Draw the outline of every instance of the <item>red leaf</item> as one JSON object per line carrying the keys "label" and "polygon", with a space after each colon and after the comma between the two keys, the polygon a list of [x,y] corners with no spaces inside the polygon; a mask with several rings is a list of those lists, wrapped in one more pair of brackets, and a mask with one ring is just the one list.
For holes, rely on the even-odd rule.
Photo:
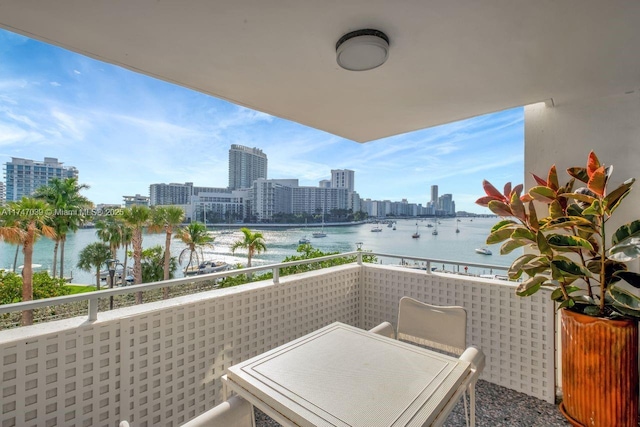
{"label": "red leaf", "polygon": [[592,150],[589,154],[588,158],[587,167],[587,173],[590,179],[597,169],[599,169],[601,165],[600,164],[599,160],[596,155]]}
{"label": "red leaf", "polygon": [[496,189],[489,181],[485,180],[483,180],[483,188],[487,196],[491,196],[498,200],[501,200],[506,201],[507,199],[503,196],[501,192]]}
{"label": "red leaf", "polygon": [[517,184],[512,190],[512,192],[516,193],[518,196],[519,198],[523,190],[523,184]]}
{"label": "red leaf", "polygon": [[588,189],[599,196],[602,197],[604,194],[606,182],[606,178],[605,167],[601,166],[590,174],[590,179],[587,185]]}
{"label": "red leaf", "polygon": [[528,194],[529,193],[525,193],[524,195],[520,197],[520,198],[523,203],[527,203],[535,199]]}
{"label": "red leaf", "polygon": [[507,182],[504,187],[504,189],[503,193],[506,198],[509,198],[511,194],[511,182]]}
{"label": "red leaf", "polygon": [[497,200],[495,197],[489,196],[485,196],[478,199],[477,199],[475,203],[481,206],[486,207],[490,201]]}
{"label": "red leaf", "polygon": [[532,173],[531,175],[532,175],[534,179],[537,183],[539,185],[543,186],[547,186],[547,181],[543,179]]}
{"label": "red leaf", "polygon": [[554,164],[550,169],[548,175],[547,184],[549,187],[555,191],[557,191],[559,187],[559,185],[556,167]]}

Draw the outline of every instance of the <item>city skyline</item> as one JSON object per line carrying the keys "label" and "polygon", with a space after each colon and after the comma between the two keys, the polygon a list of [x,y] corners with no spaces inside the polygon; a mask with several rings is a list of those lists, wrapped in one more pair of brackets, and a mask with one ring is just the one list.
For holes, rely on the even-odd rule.
{"label": "city skyline", "polygon": [[284,179],[298,178],[301,185],[318,185],[319,181],[331,178],[329,171],[336,169],[354,170],[357,176],[355,187],[361,197],[379,200],[406,200],[424,205],[430,200],[430,186],[437,183],[443,192],[455,194],[457,211],[486,212],[473,203],[482,193],[482,178],[498,183],[508,181],[521,182],[523,178],[524,121],[522,107],[362,144],[255,111],[4,31],[0,31],[0,59],[4,65],[0,72],[0,161],[5,164],[12,157],[38,159],[54,157],[79,169],[80,182],[92,186],[84,194],[96,203],[122,203],[122,195],[148,194],[149,184],[156,182],[192,182],[196,185],[226,186],[228,180],[227,153],[230,144],[258,147],[269,153],[269,177]]}

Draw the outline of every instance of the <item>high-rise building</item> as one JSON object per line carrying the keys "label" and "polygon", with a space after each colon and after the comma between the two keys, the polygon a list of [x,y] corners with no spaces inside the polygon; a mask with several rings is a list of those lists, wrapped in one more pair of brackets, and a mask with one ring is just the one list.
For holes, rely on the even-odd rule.
{"label": "high-rise building", "polygon": [[193,183],[188,182],[183,184],[174,183],[166,184],[163,183],[150,185],[150,206],[167,205],[181,205],[190,203],[190,198],[193,194]]}
{"label": "high-rise building", "polygon": [[433,206],[436,206],[438,202],[438,185],[432,185],[431,188],[431,199],[430,201]]}
{"label": "high-rise building", "polygon": [[4,204],[6,199],[5,198],[5,189],[4,182],[0,182],[0,204]]}
{"label": "high-rise building", "polygon": [[45,157],[44,161],[40,162],[28,159],[18,158],[12,157],[12,161],[5,164],[6,198],[7,201],[18,201],[24,196],[31,196],[37,188],[47,185],[54,178],[62,179],[78,177],[78,170],[74,167],[66,167],[56,158]]}
{"label": "high-rise building", "polygon": [[455,203],[452,198],[452,194],[444,194],[438,198],[438,205],[437,212],[446,215],[451,215],[455,214]]}
{"label": "high-rise building", "polygon": [[334,188],[346,188],[350,191],[354,191],[355,185],[354,170],[331,170],[331,186]]}
{"label": "high-rise building", "polygon": [[252,187],[254,181],[260,178],[267,179],[267,156],[259,148],[252,148],[240,145],[232,144],[229,153],[229,189],[233,190]]}

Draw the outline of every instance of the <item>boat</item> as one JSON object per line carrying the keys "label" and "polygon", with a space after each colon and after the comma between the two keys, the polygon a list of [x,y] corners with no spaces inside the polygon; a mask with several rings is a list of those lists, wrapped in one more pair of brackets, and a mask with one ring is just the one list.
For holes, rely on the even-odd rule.
{"label": "boat", "polygon": [[456,231],[454,232],[459,233],[460,233],[460,230],[457,223],[456,224]]}
{"label": "boat", "polygon": [[327,235],[324,231],[324,208],[323,206],[322,220],[322,224],[321,231],[312,233],[312,237],[315,238],[322,238],[327,236]]}
{"label": "boat", "polygon": [[420,236],[420,234],[418,230],[418,224],[416,221],[416,232],[412,234],[412,238],[419,238]]}
{"label": "boat", "polygon": [[427,223],[427,227],[429,228],[432,228],[433,226],[433,225],[429,223],[428,225]]}
{"label": "boat", "polygon": [[432,230],[432,235],[438,235],[437,224],[441,223],[438,221],[435,223],[435,227],[433,231]]}
{"label": "boat", "polygon": [[217,261],[209,260],[203,262],[198,265],[189,266],[183,270],[185,276],[207,274],[225,271],[230,269],[230,265],[223,261]]}
{"label": "boat", "polygon": [[373,232],[382,232],[382,228],[378,226],[373,227],[370,231]]}
{"label": "boat", "polygon": [[300,239],[299,240],[299,244],[309,244],[310,242],[310,241],[306,236]]}
{"label": "boat", "polygon": [[482,248],[476,248],[475,251],[476,253],[484,255],[492,255],[492,251],[485,247]]}
{"label": "boat", "polygon": [[394,225],[392,229],[392,230],[396,230],[396,226]]}
{"label": "boat", "polygon": [[393,223],[391,222],[387,224],[388,229],[389,228],[392,228],[393,227]]}
{"label": "boat", "polygon": [[[118,265],[116,269],[114,275],[114,279],[116,285],[122,282],[123,270],[123,265]],[[133,269],[131,266],[127,266],[125,277],[126,283],[133,282]],[[100,270],[100,281],[107,281],[109,277],[109,270]],[[131,278],[131,280],[128,279]]]}

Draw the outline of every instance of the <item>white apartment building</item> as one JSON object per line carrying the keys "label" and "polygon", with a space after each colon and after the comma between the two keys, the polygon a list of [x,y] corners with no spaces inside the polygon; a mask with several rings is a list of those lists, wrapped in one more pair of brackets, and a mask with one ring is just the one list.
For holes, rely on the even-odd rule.
{"label": "white apartment building", "polygon": [[[242,220],[247,216],[248,201],[250,189],[238,190],[232,190],[210,188],[211,191],[199,191],[191,196],[189,204],[182,206],[185,211],[186,221],[198,221],[206,224],[211,223],[233,222]],[[204,187],[194,187],[194,193],[197,188],[207,189]]]}
{"label": "white apartment building", "polygon": [[255,180],[261,178],[266,179],[268,162],[267,157],[261,149],[248,147],[240,145],[232,144],[229,153],[229,160],[228,164],[229,170],[229,190],[235,190],[245,188],[250,188]]}
{"label": "white apartment building", "polygon": [[353,170],[341,169],[336,170],[331,170],[331,187],[336,188],[346,188],[350,191],[355,191],[355,173]]}
{"label": "white apartment building", "polygon": [[134,196],[123,196],[123,199],[125,208],[129,208],[133,206],[149,206],[149,197],[140,195],[141,194],[137,194]]}
{"label": "white apartment building", "polygon": [[6,201],[18,201],[24,196],[30,196],[38,188],[46,185],[54,178],[62,179],[78,177],[78,171],[74,166],[66,167],[56,158],[45,157],[42,162],[21,158],[12,157],[12,161],[5,164],[5,197]]}

